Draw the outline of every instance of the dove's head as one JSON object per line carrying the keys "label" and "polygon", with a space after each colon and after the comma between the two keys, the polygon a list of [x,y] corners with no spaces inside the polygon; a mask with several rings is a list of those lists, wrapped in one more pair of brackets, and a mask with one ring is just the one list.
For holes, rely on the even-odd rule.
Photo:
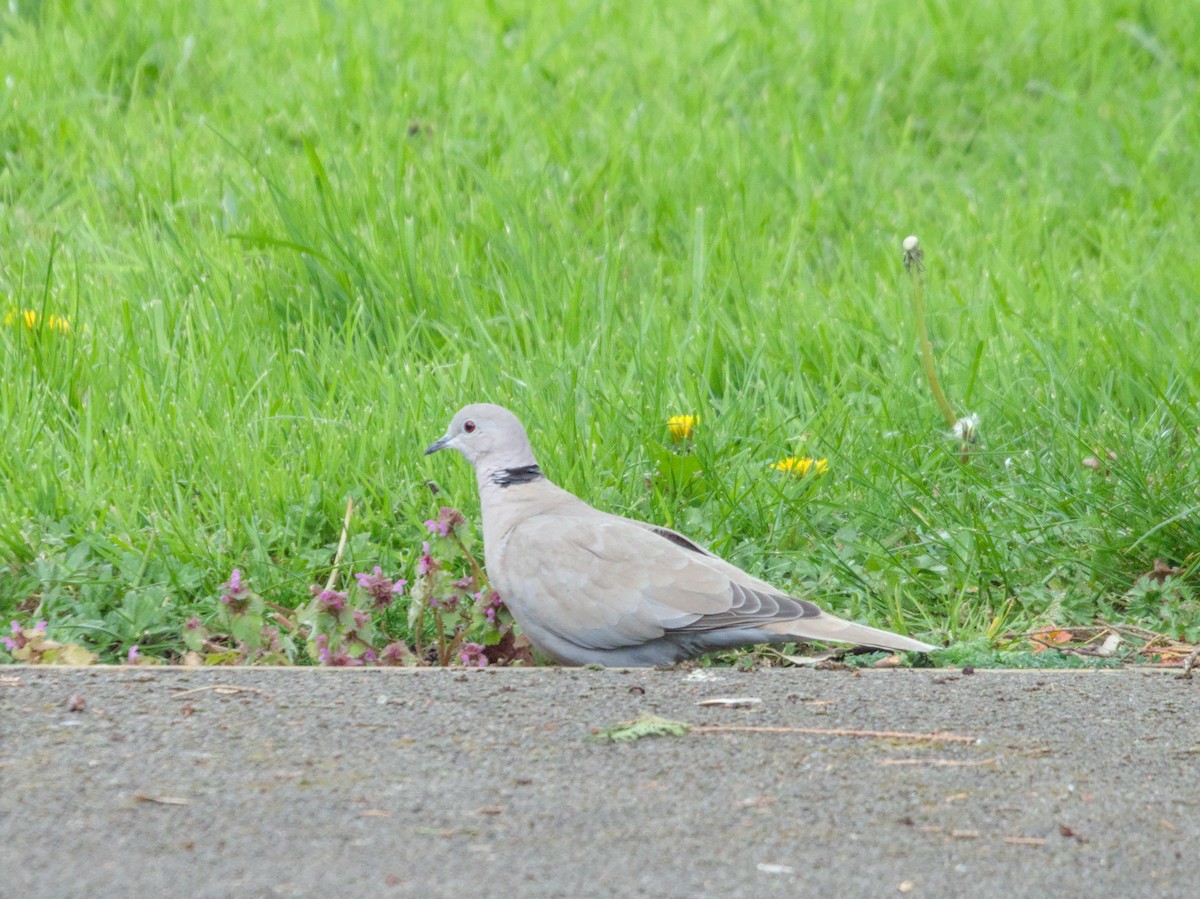
{"label": "dove's head", "polygon": [[481,472],[525,468],[536,464],[525,430],[518,418],[505,408],[491,404],[475,404],[464,407],[455,414],[445,434],[425,450],[426,455],[448,448],[457,450]]}

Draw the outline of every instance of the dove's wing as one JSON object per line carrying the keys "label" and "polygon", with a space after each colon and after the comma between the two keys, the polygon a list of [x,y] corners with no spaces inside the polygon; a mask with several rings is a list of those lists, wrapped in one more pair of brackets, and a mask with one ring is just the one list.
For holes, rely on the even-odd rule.
{"label": "dove's wing", "polygon": [[519,598],[522,613],[545,629],[577,645],[592,649],[613,649],[661,639],[665,634],[755,628],[824,614],[814,605],[781,593],[711,555],[678,534],[584,508],[569,514],[554,512],[528,517],[508,533],[503,546],[503,592]]}

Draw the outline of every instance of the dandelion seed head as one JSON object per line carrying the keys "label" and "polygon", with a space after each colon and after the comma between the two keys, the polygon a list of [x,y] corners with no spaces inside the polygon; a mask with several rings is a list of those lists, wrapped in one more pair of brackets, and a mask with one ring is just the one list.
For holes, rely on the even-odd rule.
{"label": "dandelion seed head", "polygon": [[923,267],[924,254],[917,236],[911,235],[904,239],[902,245],[904,253],[903,257],[903,261],[906,271],[911,271],[914,265],[919,274]]}
{"label": "dandelion seed head", "polygon": [[975,443],[978,437],[978,428],[981,420],[977,414],[973,413],[956,420],[951,433],[953,438],[961,442],[971,444]]}

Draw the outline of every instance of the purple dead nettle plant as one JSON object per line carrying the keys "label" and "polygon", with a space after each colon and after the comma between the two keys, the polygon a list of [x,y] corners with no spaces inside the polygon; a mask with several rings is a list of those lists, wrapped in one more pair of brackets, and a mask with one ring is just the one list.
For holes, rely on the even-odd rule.
{"label": "purple dead nettle plant", "polygon": [[[418,657],[443,666],[459,663],[474,666],[483,666],[504,656],[509,661],[513,655],[511,620],[498,595],[490,586],[482,569],[472,551],[473,536],[462,513],[450,507],[441,507],[436,518],[425,522],[430,539],[423,542],[409,609],[409,629],[415,643],[414,652]],[[429,630],[434,643],[427,648],[424,641]]]}
{"label": "purple dead nettle plant", "polygon": [[244,584],[240,569],[234,568],[231,573],[229,580],[221,586],[219,622],[226,627],[234,645],[223,649],[212,647],[234,661],[243,663],[256,660],[266,642],[264,631],[266,624],[266,603],[263,597]]}
{"label": "purple dead nettle plant", "polygon": [[[314,598],[305,617],[310,623],[310,653],[320,664],[333,666],[400,665],[410,663],[406,645],[391,638],[386,632],[382,615],[404,592],[407,580],[387,577],[380,566],[374,566],[372,573],[355,573],[356,587],[339,592],[331,587],[311,587]],[[381,616],[377,621],[371,613]]]}
{"label": "purple dead nettle plant", "polygon": [[14,620],[10,622],[11,637],[0,637],[0,643],[3,643],[8,652],[12,654],[16,651],[25,647],[37,635],[44,635],[48,624],[44,619],[31,627],[23,628],[19,622]]}
{"label": "purple dead nettle plant", "polygon": [[293,611],[268,602],[245,582],[240,569],[234,568],[227,582],[221,584],[214,624],[219,630],[213,634],[200,618],[192,617],[184,625],[182,635],[188,653],[184,663],[215,665],[260,663],[275,664],[289,664],[295,659],[295,646],[289,635],[295,624],[288,617]]}
{"label": "purple dead nettle plant", "polygon": [[375,566],[371,574],[359,573],[355,575],[359,587],[371,598],[373,606],[376,611],[382,611],[390,607],[403,592],[408,582],[402,579],[394,581],[384,576],[380,566]]}
{"label": "purple dead nettle plant", "polygon": [[472,642],[464,642],[460,648],[459,655],[461,663],[466,666],[481,667],[486,667],[488,664],[488,659],[485,653],[485,647],[480,644]]}
{"label": "purple dead nettle plant", "polygon": [[335,588],[333,577],[328,584],[311,586],[309,601],[294,609],[267,601],[251,588],[237,568],[221,587],[216,624],[220,630],[212,634],[199,618],[193,617],[184,624],[183,638],[194,663],[215,664],[256,663],[293,664],[300,659],[296,640],[303,640],[310,658],[324,665],[343,666],[412,664],[408,647],[385,633],[382,619],[375,621],[372,613],[382,613],[402,595],[407,581],[387,577],[377,565],[372,572],[356,574],[357,584],[341,591]]}
{"label": "purple dead nettle plant", "polygon": [[395,618],[387,612],[404,594],[410,582],[385,575],[381,566],[354,575],[355,581],[339,591],[337,584],[340,553],[328,582],[311,586],[309,600],[295,609],[267,602],[244,581],[240,569],[234,569],[219,596],[217,623],[226,631],[212,635],[199,618],[191,618],[184,626],[183,639],[194,659],[209,664],[260,662],[289,664],[297,661],[297,641],[303,640],[310,658],[322,665],[346,667],[380,665],[465,665],[475,667],[530,659],[513,632],[511,617],[472,552],[473,535],[461,511],[441,506],[436,517],[425,522],[429,538],[423,541],[409,598],[407,642],[388,630]]}
{"label": "purple dead nettle plant", "polygon": [[40,640],[44,639],[48,623],[44,619],[31,626],[22,626],[20,622],[13,620],[10,624],[11,636],[0,637],[0,642],[15,661],[33,661],[36,646]]}
{"label": "purple dead nettle plant", "polygon": [[83,665],[90,664],[96,660],[96,655],[79,645],[50,639],[47,634],[48,622],[40,619],[36,624],[24,625],[15,620],[10,623],[10,636],[0,637],[0,643],[13,661],[31,664],[62,664]]}
{"label": "purple dead nettle plant", "polygon": [[466,522],[465,517],[456,509],[449,507],[440,507],[438,515],[436,519],[427,520],[424,524],[430,533],[445,538],[457,533],[457,529]]}
{"label": "purple dead nettle plant", "polygon": [[234,613],[243,613],[247,611],[251,603],[257,595],[248,590],[243,584],[240,568],[233,568],[229,580],[220,587],[225,591],[220,597],[220,601]]}
{"label": "purple dead nettle plant", "polygon": [[366,595],[360,588],[352,600],[350,590],[339,591],[330,586],[313,585],[310,590],[314,598],[299,616],[301,622],[309,625],[309,654],[322,664],[336,666],[358,666],[377,660],[375,624],[367,612],[357,606],[355,600]]}

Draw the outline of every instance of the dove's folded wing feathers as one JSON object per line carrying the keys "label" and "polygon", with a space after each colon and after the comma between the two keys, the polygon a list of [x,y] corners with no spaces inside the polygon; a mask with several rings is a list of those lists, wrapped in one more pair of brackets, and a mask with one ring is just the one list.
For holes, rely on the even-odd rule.
{"label": "dove's folded wing feathers", "polygon": [[656,640],[668,633],[695,633],[731,628],[749,628],[821,614],[814,605],[783,595],[675,534],[587,508],[587,514],[577,507],[567,515],[552,512],[527,518],[505,535],[502,579],[508,595],[522,598],[523,613],[536,621],[536,625],[578,645],[593,649],[611,649]]}

